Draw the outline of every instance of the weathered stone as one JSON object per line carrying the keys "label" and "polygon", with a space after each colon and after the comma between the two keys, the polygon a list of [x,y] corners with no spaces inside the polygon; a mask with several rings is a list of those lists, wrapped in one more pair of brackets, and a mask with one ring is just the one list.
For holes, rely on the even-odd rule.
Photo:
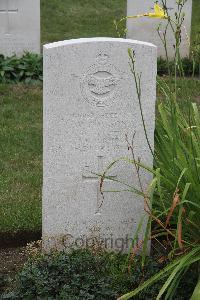
{"label": "weathered stone", "polygon": [[[155,44],[158,48],[158,57],[166,58],[166,55],[164,47],[157,31],[159,24],[161,24],[160,31],[161,35],[165,30],[168,20],[143,17],[136,19],[127,19],[127,27],[128,31],[127,34],[127,38],[131,38],[137,40],[141,40]],[[187,0],[184,6],[183,12],[185,12],[185,18],[184,23],[182,29],[182,40],[180,48],[181,57],[185,57],[189,56],[190,48],[191,19],[192,17],[192,0]],[[143,13],[149,12],[153,12],[154,2],[151,0],[127,0],[127,16],[136,15]],[[167,41],[168,57],[173,60],[175,53],[174,47],[175,43],[175,39],[174,34],[170,26],[168,26],[167,33]],[[167,0],[167,5],[169,13],[174,20],[175,18],[174,14],[177,10],[176,0]],[[158,2],[162,7],[162,1],[160,0]]]}
{"label": "weathered stone", "polygon": [[[44,170],[43,193],[43,235],[46,247],[59,247],[72,245],[89,246],[95,241],[95,248],[100,242],[102,247],[126,251],[142,216],[144,215],[144,201],[142,197],[126,191],[121,193],[106,193],[102,196],[99,189],[100,180],[96,174],[101,174],[110,163],[117,158],[130,156],[125,137],[127,133],[131,139],[134,132],[134,150],[135,156],[151,167],[153,163],[153,159],[146,142],[141,117],[134,81],[129,67],[128,47],[135,51],[136,69],[141,74],[142,97],[141,101],[149,138],[152,148],[154,147],[154,110],[156,94],[156,67],[157,53],[154,45],[137,41],[107,38],[92,38],[58,42],[44,46]],[[133,186],[138,187],[138,179],[133,166],[121,160],[107,173],[114,179],[121,180]],[[127,186],[107,179],[104,183],[104,190],[128,190]],[[151,180],[151,175],[141,171],[141,176],[144,186]]]}
{"label": "weathered stone", "polygon": [[14,54],[21,56],[25,51],[27,52],[40,53],[40,0],[1,0],[0,3],[0,54],[4,54],[6,56],[10,56]]}

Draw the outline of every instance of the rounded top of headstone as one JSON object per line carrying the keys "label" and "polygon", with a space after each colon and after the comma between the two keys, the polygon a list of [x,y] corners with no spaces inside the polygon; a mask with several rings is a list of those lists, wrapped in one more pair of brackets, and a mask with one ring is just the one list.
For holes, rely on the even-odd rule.
{"label": "rounded top of headstone", "polygon": [[46,44],[43,46],[45,49],[49,49],[66,46],[69,45],[75,45],[87,43],[110,42],[115,43],[123,43],[137,45],[142,45],[147,47],[156,48],[158,47],[154,45],[154,44],[142,41],[135,40],[131,39],[115,38],[105,37],[95,37],[93,38],[87,38],[73,39],[55,42],[53,43]]}

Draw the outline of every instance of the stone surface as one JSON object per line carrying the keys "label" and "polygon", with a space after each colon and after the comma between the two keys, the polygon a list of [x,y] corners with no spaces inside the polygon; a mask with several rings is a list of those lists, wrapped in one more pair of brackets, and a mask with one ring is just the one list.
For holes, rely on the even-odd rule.
{"label": "stone surface", "polygon": [[26,51],[36,53],[40,53],[40,0],[1,0],[0,3],[0,54],[4,54],[6,56],[10,56],[14,54],[20,56]]}
{"label": "stone surface", "polygon": [[[43,237],[46,247],[79,246],[97,246],[100,242],[106,248],[126,251],[130,245],[130,241],[144,212],[144,203],[143,198],[127,191],[120,193],[108,192],[102,197],[99,189],[100,181],[96,174],[102,174],[103,170],[114,160],[121,157],[130,156],[125,137],[128,133],[130,140],[135,131],[134,146],[135,158],[140,157],[145,164],[152,166],[153,161],[144,135],[139,106],[134,83],[129,64],[128,48],[135,50],[136,67],[137,71],[142,73],[141,77],[142,93],[142,105],[148,133],[152,148],[154,147],[154,110],[156,94],[156,66],[157,54],[156,47],[151,44],[130,40],[106,38],[71,40],[44,45],[44,128],[43,211]],[[120,180],[138,188],[138,180],[132,165],[122,161],[115,165],[107,174],[115,179]],[[127,190],[127,186],[123,186],[107,179],[104,183],[104,190]],[[151,180],[151,176],[141,172],[144,186]]]}
{"label": "stone surface", "polygon": [[[127,19],[127,27],[128,31],[127,34],[127,38],[131,38],[137,40],[141,40],[155,44],[158,48],[158,57],[166,58],[165,50],[162,43],[157,31],[159,24],[163,24],[162,25],[159,32],[164,32],[165,28],[166,28],[167,20],[156,19],[144,17],[136,19]],[[190,46],[191,21],[192,15],[192,0],[188,0],[185,5],[183,10],[185,13],[185,18],[184,25],[182,29],[182,40],[180,49],[182,57],[186,57],[189,56]],[[135,15],[148,12],[153,11],[154,2],[151,0],[127,0],[127,16]],[[168,55],[170,59],[174,58],[174,51],[175,39],[172,31],[169,27],[168,30],[167,40],[168,46]],[[169,8],[169,12],[173,19],[175,18],[174,15],[177,9],[176,0],[167,0],[167,7]],[[157,2],[161,5],[162,1],[160,0]]]}

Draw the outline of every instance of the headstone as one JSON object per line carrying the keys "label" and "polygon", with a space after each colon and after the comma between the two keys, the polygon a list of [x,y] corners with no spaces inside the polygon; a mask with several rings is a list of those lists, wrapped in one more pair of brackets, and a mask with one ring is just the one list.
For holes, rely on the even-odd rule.
{"label": "headstone", "polygon": [[[132,40],[105,38],[91,38],[65,41],[44,45],[44,125],[43,208],[43,240],[46,248],[53,247],[57,248],[61,247],[78,246],[84,247],[98,245],[107,249],[127,251],[128,247],[141,218],[144,214],[144,202],[142,197],[128,191],[120,192],[105,192],[103,197],[100,191],[100,179],[96,174],[102,174],[106,167],[114,160],[121,157],[130,156],[125,137],[127,133],[131,139],[134,132],[134,150],[135,156],[151,167],[153,163],[153,159],[146,142],[133,77],[130,70],[128,48],[130,48],[135,52],[136,68],[141,75],[142,98],[141,100],[149,138],[152,148],[154,147],[154,110],[156,94],[156,67],[157,53],[155,45]],[[128,185],[138,187],[138,181],[134,166],[122,161],[113,166],[108,173],[111,179],[124,181]],[[105,179],[103,190],[127,190],[128,186],[119,184],[115,181]],[[141,171],[141,176],[144,186],[151,181],[151,175]]]}
{"label": "headstone", "polygon": [[[158,48],[158,57],[166,58],[165,51],[161,40],[157,31],[159,24],[161,24],[160,30],[161,34],[164,32],[168,21],[163,19],[150,18],[146,17],[134,19],[127,19],[127,38],[131,38],[137,40],[141,40],[155,44]],[[182,57],[188,57],[190,50],[190,37],[191,29],[192,7],[192,0],[187,0],[184,6],[183,11],[185,14],[185,18],[184,23],[182,29],[182,39],[180,48],[180,52]],[[143,13],[150,12],[154,10],[154,1],[150,0],[127,0],[127,16],[136,15]],[[168,25],[167,36],[167,42],[168,56],[170,59],[174,59],[175,49],[174,51],[175,40],[173,32]],[[167,0],[167,5],[169,13],[173,20],[176,20],[174,15],[177,10],[176,0]],[[162,2],[163,1],[159,0],[158,3],[162,8]]]}
{"label": "headstone", "polygon": [[0,3],[0,54],[4,54],[6,56],[10,56],[14,54],[21,56],[25,52],[40,53],[40,0],[1,0]]}

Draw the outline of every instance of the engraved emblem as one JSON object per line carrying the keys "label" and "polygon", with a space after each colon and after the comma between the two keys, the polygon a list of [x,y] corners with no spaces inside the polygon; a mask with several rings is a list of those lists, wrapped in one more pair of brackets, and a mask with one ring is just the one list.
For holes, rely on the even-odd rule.
{"label": "engraved emblem", "polygon": [[109,56],[105,53],[98,53],[95,64],[91,66],[83,76],[81,82],[81,87],[82,93],[86,101],[94,105],[99,107],[103,107],[109,104],[111,99],[113,99],[114,95],[117,90],[119,81],[120,80],[119,73],[115,67],[109,63]]}

